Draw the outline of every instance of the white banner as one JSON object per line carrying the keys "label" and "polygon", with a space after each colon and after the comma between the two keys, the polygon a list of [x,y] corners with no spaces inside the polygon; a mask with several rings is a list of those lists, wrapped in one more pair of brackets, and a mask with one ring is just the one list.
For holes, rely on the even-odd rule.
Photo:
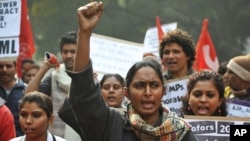
{"label": "white banner", "polygon": [[142,60],[143,52],[142,53],[143,45],[141,44],[127,41],[115,38],[105,36],[96,34],[92,34],[91,38],[90,47],[90,55],[93,62],[93,67],[96,72],[104,74],[107,73],[117,73],[124,77],[125,79],[128,69],[136,62]]}
{"label": "white banner", "polygon": [[0,37],[8,37],[19,36],[20,32],[20,28],[21,14],[21,0],[0,0]]}

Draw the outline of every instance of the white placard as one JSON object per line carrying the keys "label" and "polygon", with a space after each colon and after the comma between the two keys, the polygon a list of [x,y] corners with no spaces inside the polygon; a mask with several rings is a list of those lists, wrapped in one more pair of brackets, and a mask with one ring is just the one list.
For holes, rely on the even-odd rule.
{"label": "white placard", "polygon": [[165,94],[162,99],[162,103],[167,106],[170,110],[170,111],[174,112],[178,115],[181,116],[181,112],[180,109],[182,105],[182,97],[186,95],[187,91],[187,87],[188,77],[184,77],[179,79],[173,80],[168,81],[165,86],[166,87],[166,91]]}
{"label": "white placard", "polygon": [[93,62],[93,65],[94,71],[104,73],[117,73],[124,77],[125,79],[128,69],[136,62],[142,60],[143,52],[142,53],[143,45],[143,44],[136,43],[123,40],[115,38],[105,36],[96,34],[92,34],[91,38],[90,47],[90,55]]}
{"label": "white placard", "polygon": [[250,117],[250,102],[243,100],[231,99],[227,99],[227,108],[228,116],[239,117]]}
{"label": "white placard", "polygon": [[[144,53],[146,53],[151,52],[158,57],[159,57],[159,43],[157,27],[152,27],[150,28],[149,28],[146,32],[144,40],[144,48],[145,46]],[[177,28],[177,22],[173,22],[175,23],[171,23],[162,25],[162,29],[164,33],[168,33],[166,32],[173,30]]]}
{"label": "white placard", "polygon": [[19,36],[20,32],[20,28],[21,14],[21,0],[0,0],[0,37],[8,37]]}
{"label": "white placard", "polygon": [[3,60],[11,60],[17,58],[19,53],[19,38],[17,37],[13,37],[11,38],[0,38],[0,59]]}

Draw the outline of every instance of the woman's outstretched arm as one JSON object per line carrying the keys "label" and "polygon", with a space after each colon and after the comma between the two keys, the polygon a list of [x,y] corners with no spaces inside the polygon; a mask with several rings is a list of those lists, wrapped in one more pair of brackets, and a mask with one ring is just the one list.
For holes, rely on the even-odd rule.
{"label": "woman's outstretched arm", "polygon": [[84,69],[88,64],[90,60],[90,39],[92,31],[98,22],[103,12],[103,6],[102,2],[92,2],[88,4],[81,7],[77,9],[78,21],[79,26],[78,33],[78,40],[76,57],[75,59],[74,72],[78,72]]}

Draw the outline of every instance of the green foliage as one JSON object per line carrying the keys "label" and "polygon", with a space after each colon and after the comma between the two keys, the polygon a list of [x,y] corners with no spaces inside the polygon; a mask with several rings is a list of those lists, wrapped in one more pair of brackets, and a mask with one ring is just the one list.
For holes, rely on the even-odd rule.
{"label": "green foliage", "polygon": [[[250,11],[250,4],[249,0],[242,0],[238,1],[232,0],[223,1],[211,0],[207,1],[201,0],[194,0],[190,1],[184,0],[116,0],[103,0],[105,11],[100,22],[94,31],[95,33],[122,39],[140,43],[143,43],[146,30],[150,27],[155,26],[155,16],[160,16],[162,25],[163,24],[174,22],[178,22],[178,27],[189,32],[197,43],[201,29],[202,23],[205,18],[209,18],[209,32],[216,48],[220,61],[225,61],[236,55],[242,54],[246,40],[250,35],[249,29],[250,21],[249,15]],[[28,1],[30,18],[31,20],[37,49],[36,58],[42,58],[44,51],[49,51],[53,53],[58,53],[59,49],[58,40],[63,33],[73,30],[77,30],[77,26],[76,9],[80,6],[90,2],[86,0],[82,1],[76,0],[41,0],[35,1]]]}

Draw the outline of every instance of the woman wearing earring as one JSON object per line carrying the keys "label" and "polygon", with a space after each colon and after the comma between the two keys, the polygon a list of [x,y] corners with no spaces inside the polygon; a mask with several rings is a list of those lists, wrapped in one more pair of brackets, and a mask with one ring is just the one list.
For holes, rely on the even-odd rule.
{"label": "woman wearing earring", "polygon": [[224,94],[224,84],[223,79],[220,75],[215,72],[208,70],[202,70],[204,71],[197,72],[192,75],[189,79],[188,85],[187,87],[188,91],[186,96],[183,99],[182,111],[183,116],[186,115],[210,116],[227,116],[226,104]]}

